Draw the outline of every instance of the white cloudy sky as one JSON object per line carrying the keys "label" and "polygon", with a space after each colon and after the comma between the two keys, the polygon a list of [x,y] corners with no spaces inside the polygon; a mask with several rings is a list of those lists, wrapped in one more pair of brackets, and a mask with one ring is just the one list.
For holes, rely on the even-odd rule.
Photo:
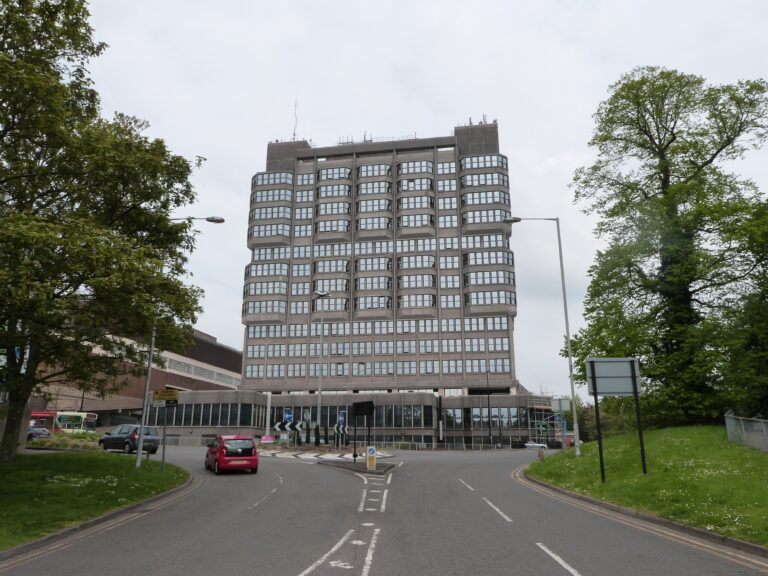
{"label": "white cloudy sky", "polygon": [[[450,1],[232,0],[225,2],[189,0],[91,0],[91,13],[96,38],[109,44],[107,52],[90,66],[107,117],[118,110],[150,121],[149,136],[162,137],[177,154],[208,158],[193,178],[199,195],[197,204],[178,215],[224,215],[226,225],[201,225],[198,249],[191,259],[191,281],[205,289],[204,309],[197,326],[230,346],[242,349],[243,335],[240,318],[243,269],[249,259],[246,238],[250,177],[264,168],[267,141],[290,139],[294,126],[294,101],[298,102],[298,136],[324,147],[344,138],[448,135],[467,120],[498,119],[502,152],[509,157],[513,215],[524,217],[561,217],[566,277],[572,331],[583,325],[581,305],[587,285],[587,270],[599,245],[591,233],[594,222],[573,205],[569,184],[574,170],[594,157],[587,145],[592,129],[592,115],[612,82],[637,65],[660,65],[707,77],[713,83],[728,83],[740,79],[768,77],[768,1],[754,0],[535,1]],[[512,241],[516,256],[519,311],[515,334],[518,377],[529,390],[568,394],[567,361],[558,356],[564,332],[555,228],[551,222],[529,222],[516,225]],[[752,155],[737,168],[768,190],[768,159],[765,150]]]}

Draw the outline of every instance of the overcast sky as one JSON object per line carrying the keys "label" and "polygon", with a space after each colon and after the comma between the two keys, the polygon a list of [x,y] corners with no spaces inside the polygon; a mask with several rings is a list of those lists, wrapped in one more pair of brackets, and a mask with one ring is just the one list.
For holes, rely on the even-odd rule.
{"label": "overcast sky", "polygon": [[[298,102],[297,136],[320,146],[334,145],[342,138],[449,135],[457,125],[486,118],[499,121],[501,152],[509,157],[512,214],[519,217],[561,217],[568,299],[572,332],[583,326],[582,303],[588,282],[587,271],[600,244],[592,236],[594,221],[573,204],[569,186],[574,170],[594,159],[587,145],[593,127],[592,116],[610,84],[637,65],[660,65],[703,76],[715,84],[768,76],[768,2],[762,0],[696,1],[418,1],[296,1],[92,0],[91,9],[95,38],[110,45],[105,54],[89,66],[108,118],[117,110],[150,121],[149,136],[164,138],[172,150],[189,158],[200,155],[208,159],[193,177],[199,201],[178,216],[225,216],[226,225],[199,224],[198,248],[190,262],[191,282],[205,289],[204,310],[197,327],[236,349],[243,349],[243,330],[240,320],[244,268],[249,259],[246,240],[251,175],[264,170],[267,142],[291,139],[294,128],[294,102]],[[518,306],[515,334],[517,376],[530,391],[569,394],[567,361],[558,355],[564,332],[555,225],[549,222],[525,222],[515,226],[512,241],[516,259]],[[762,149],[736,168],[768,191],[768,157]]]}

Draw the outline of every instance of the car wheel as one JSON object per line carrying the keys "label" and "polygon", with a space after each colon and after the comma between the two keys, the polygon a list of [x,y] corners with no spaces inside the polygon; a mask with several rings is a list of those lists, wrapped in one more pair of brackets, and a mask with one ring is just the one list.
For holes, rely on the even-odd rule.
{"label": "car wheel", "polygon": [[130,443],[126,442],[123,447],[123,452],[126,454],[131,454],[133,451],[132,447],[131,447]]}
{"label": "car wheel", "polygon": [[150,454],[154,455],[155,454],[156,454],[158,450],[157,448],[150,450]]}
{"label": "car wheel", "polygon": [[253,474],[257,474],[258,472],[258,467],[255,467],[249,470]]}
{"label": "car wheel", "polygon": [[204,459],[204,468],[205,470],[209,470],[210,468],[207,457],[205,458]]}
{"label": "car wheel", "polygon": [[213,468],[214,474],[219,475],[221,471],[220,471],[218,463],[218,460],[215,460],[214,463]]}

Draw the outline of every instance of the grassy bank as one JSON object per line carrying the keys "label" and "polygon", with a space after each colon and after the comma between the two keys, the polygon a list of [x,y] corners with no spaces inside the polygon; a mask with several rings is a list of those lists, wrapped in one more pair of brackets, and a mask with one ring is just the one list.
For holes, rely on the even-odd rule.
{"label": "grassy bank", "polygon": [[577,460],[572,449],[533,464],[529,469],[529,475],[573,491],[636,509],[650,512],[688,525],[768,546],[768,454],[729,443],[724,427],[680,427],[645,432],[645,440],[648,476],[642,474],[637,433],[606,438],[604,444],[606,483],[601,485],[597,441],[583,445],[581,458]]}
{"label": "grassy bank", "polygon": [[19,454],[14,463],[0,466],[0,551],[51,533],[168,490],[185,482],[190,474],[185,470],[166,463],[164,475],[160,473],[160,463],[156,461],[143,462],[141,468],[136,469],[134,458],[116,454],[97,452],[70,452],[64,453],[51,452],[29,455]]}

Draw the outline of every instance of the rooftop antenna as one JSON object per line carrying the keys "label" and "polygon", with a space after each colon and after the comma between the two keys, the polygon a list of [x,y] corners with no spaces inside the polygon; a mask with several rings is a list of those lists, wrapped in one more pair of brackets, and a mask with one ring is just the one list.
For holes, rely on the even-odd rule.
{"label": "rooftop antenna", "polygon": [[298,122],[297,109],[297,98],[294,103],[294,120],[293,137],[293,141],[296,141],[296,131]]}

